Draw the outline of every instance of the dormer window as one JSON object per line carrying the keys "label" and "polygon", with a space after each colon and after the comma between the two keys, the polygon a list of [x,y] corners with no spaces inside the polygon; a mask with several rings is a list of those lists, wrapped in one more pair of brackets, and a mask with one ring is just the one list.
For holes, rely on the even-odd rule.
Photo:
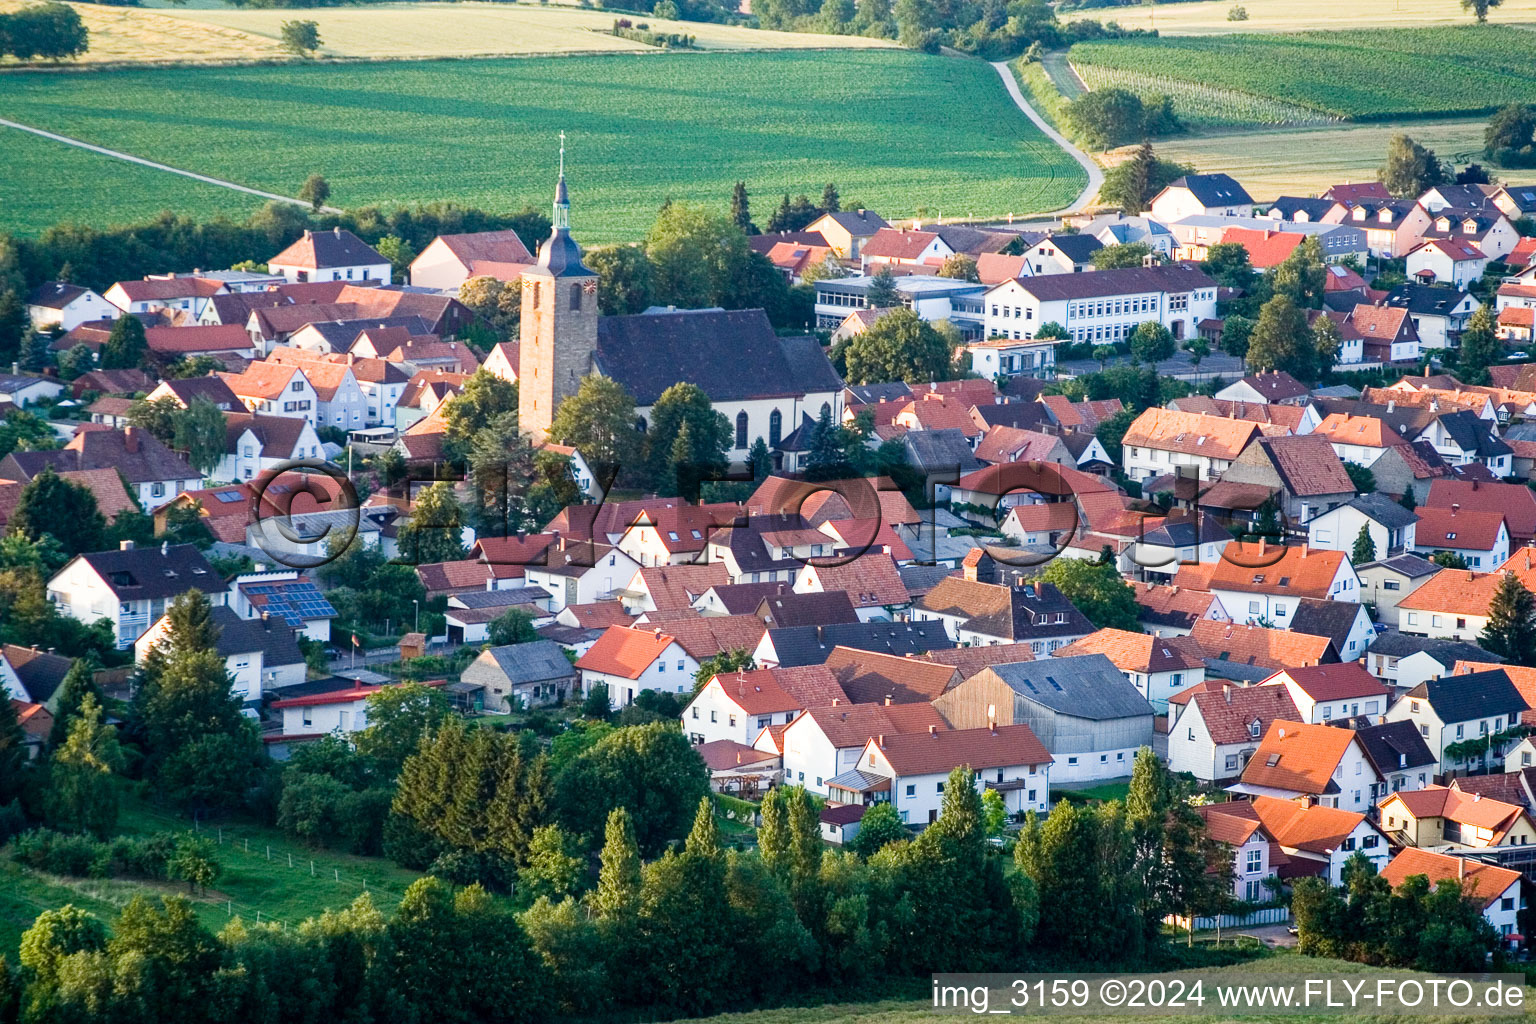
{"label": "dormer window", "polygon": [[1261,734],[1261,720],[1255,718],[1249,725],[1249,734],[1251,738],[1258,739]]}

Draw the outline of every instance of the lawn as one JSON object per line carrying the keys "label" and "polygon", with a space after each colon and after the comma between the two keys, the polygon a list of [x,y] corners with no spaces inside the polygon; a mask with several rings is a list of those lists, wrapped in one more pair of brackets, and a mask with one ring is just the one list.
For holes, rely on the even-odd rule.
{"label": "lawn", "polygon": [[1092,88],[1118,86],[1142,93],[1169,93],[1182,117],[1196,125],[1311,124],[1339,118],[1360,121],[1482,115],[1506,103],[1536,101],[1536,64],[1531,58],[1532,34],[1504,27],[1467,25],[1457,27],[1141,39],[1079,44],[1069,52],[1073,64]]}
{"label": "lawn", "polygon": [[[574,232],[584,244],[641,237],[667,199],[727,204],[733,181],[747,182],[760,224],[782,192],[819,194],[822,184],[834,180],[845,199],[896,216],[997,216],[1053,210],[1069,203],[1083,184],[1083,171],[1014,108],[995,72],[983,62],[891,50],[687,54],[135,70],[0,75],[0,110],[10,119],[183,168],[288,195],[312,172],[328,177],[338,206],[449,200],[501,212],[546,202],[552,191],[558,132],[566,131]],[[21,175],[14,161],[0,161],[0,193],[21,199],[0,206],[0,229],[31,229],[79,213],[83,198],[103,196],[86,219],[98,225],[122,221],[127,214],[116,174],[99,164]],[[136,210],[153,200],[199,217],[225,209],[173,178],[131,201]]]}

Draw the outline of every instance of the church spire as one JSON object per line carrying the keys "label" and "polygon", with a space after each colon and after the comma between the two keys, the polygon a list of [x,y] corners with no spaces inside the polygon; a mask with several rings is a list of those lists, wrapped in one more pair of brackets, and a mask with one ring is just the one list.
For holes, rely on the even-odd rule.
{"label": "church spire", "polygon": [[563,129],[560,133],[559,164],[559,173],[553,207],[553,226],[556,231],[569,228],[569,200],[564,175],[564,164],[565,134]]}

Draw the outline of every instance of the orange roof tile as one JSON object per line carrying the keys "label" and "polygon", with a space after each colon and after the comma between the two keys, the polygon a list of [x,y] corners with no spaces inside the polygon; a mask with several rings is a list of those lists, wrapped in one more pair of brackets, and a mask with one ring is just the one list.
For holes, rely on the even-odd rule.
{"label": "orange roof tile", "polygon": [[1331,639],[1282,630],[1210,620],[1201,620],[1195,623],[1190,634],[1212,658],[1279,671],[1289,667],[1316,664],[1330,656],[1332,649]]}
{"label": "orange roof tile", "polygon": [[955,667],[920,660],[838,646],[833,649],[825,664],[851,699],[857,703],[883,703],[888,697],[895,704],[930,702],[945,692],[951,684],[959,681]]}
{"label": "orange roof tile", "polygon": [[1144,411],[1132,424],[1122,442],[1127,445],[1201,455],[1224,460],[1235,459],[1259,433],[1257,425],[1249,421],[1231,420],[1153,407]]}
{"label": "orange roof tile", "polygon": [[1495,843],[1526,813],[1524,808],[1493,799],[1438,785],[1431,785],[1419,790],[1397,792],[1381,801],[1378,806],[1384,809],[1394,801],[1400,802],[1408,814],[1417,819],[1437,817],[1493,832]]}
{"label": "orange roof tile", "polygon": [[1313,435],[1327,438],[1330,442],[1370,447],[1383,447],[1405,445],[1409,442],[1379,418],[1341,413],[1333,413],[1324,418],[1314,430]]}
{"label": "orange roof tile", "polygon": [[1203,668],[1205,654],[1197,642],[1187,637],[1155,637],[1107,627],[1056,651],[1055,657],[1071,657],[1096,653],[1105,654],[1121,671],[1152,673]]}
{"label": "orange roof tile", "polygon": [[1517,871],[1459,857],[1450,856],[1412,847],[1404,847],[1380,873],[1395,889],[1410,877],[1417,875],[1426,876],[1433,887],[1443,881],[1454,879],[1461,881],[1463,892],[1476,894],[1485,908],[1500,899],[1511,887],[1519,883],[1521,876]]}
{"label": "orange roof tile", "polygon": [[1246,784],[1310,795],[1320,795],[1328,791],[1334,771],[1354,738],[1353,731],[1328,725],[1283,721],[1272,721],[1259,746],[1242,773],[1241,782]]}
{"label": "orange roof tile", "polygon": [[636,680],[669,646],[676,642],[672,636],[657,629],[649,629],[620,626],[613,626],[608,628],[586,653],[574,663],[577,668]]}
{"label": "orange roof tile", "polygon": [[1399,608],[1414,611],[1422,610],[1457,615],[1486,616],[1499,582],[1499,573],[1478,574],[1469,570],[1443,569],[1399,601]]}
{"label": "orange roof tile", "polygon": [[[1338,551],[1321,551],[1302,545],[1281,548],[1256,542],[1233,541],[1209,578],[1211,589],[1326,599],[1329,595],[1332,582],[1346,560],[1346,554]],[[1283,552],[1276,560],[1276,551]]]}
{"label": "orange roof tile", "polygon": [[802,727],[813,721],[836,749],[863,747],[870,738],[908,733],[927,733],[930,727],[943,731],[948,729],[948,725],[930,703],[919,703],[886,706],[875,702],[836,707],[830,706],[808,709],[789,726]]}

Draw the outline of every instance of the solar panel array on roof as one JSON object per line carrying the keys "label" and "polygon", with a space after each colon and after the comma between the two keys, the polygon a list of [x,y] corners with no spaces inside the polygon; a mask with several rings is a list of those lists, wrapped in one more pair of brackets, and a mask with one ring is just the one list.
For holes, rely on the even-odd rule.
{"label": "solar panel array on roof", "polygon": [[308,580],[247,584],[242,587],[248,598],[260,598],[264,600],[251,601],[270,613],[281,616],[291,626],[302,627],[306,620],[337,616],[334,607],[327,601],[313,582]]}
{"label": "solar panel array on roof", "polygon": [[231,503],[238,502],[243,500],[243,494],[239,491],[220,491],[215,493],[216,499],[222,503]]}

